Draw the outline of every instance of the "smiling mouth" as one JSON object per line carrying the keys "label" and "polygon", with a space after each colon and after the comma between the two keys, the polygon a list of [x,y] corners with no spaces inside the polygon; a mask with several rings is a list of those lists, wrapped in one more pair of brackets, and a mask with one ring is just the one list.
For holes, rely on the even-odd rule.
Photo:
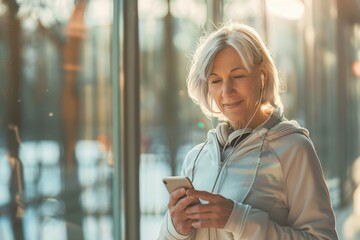
{"label": "smiling mouth", "polygon": [[237,107],[244,101],[242,100],[237,102],[231,103],[229,103],[223,104],[224,108],[228,109],[232,109]]}

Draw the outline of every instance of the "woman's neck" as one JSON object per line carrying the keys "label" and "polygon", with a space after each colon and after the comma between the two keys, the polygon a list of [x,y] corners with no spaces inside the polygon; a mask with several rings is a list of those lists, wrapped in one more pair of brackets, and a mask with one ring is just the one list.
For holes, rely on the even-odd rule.
{"label": "woman's neck", "polygon": [[[263,124],[269,117],[272,113],[272,109],[262,109],[260,108],[257,112],[253,119],[250,120],[250,123],[246,122],[230,122],[230,126],[235,130],[239,129],[246,128],[254,129]],[[248,126],[245,125],[249,124],[248,125]]]}

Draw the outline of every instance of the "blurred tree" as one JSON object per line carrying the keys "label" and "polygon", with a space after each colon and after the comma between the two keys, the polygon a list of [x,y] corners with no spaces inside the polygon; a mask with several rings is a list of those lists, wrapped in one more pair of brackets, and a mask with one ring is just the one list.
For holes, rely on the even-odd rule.
{"label": "blurred tree", "polygon": [[84,0],[80,0],[77,4],[70,20],[68,24],[66,33],[67,39],[63,48],[63,61],[64,79],[61,100],[61,114],[64,126],[64,138],[63,142],[65,150],[65,162],[67,167],[71,167],[74,163],[75,147],[78,136],[79,122],[79,108],[80,104],[78,88],[77,76],[80,69],[80,64],[81,48],[83,40],[85,37],[86,27],[85,29],[84,18],[87,2]]}
{"label": "blurred tree", "polygon": [[[15,0],[4,0],[3,2],[7,7],[6,18],[7,26],[5,30],[6,32],[5,36],[8,44],[9,53],[8,54],[8,69],[7,89],[8,89],[6,98],[7,100],[7,117],[5,125],[14,125],[20,128],[21,124],[21,97],[20,88],[21,84],[22,62],[22,49],[21,38],[22,34],[21,27],[21,23],[17,16],[19,6]],[[10,140],[12,139],[11,132],[8,131],[7,138],[7,145],[8,151],[10,155],[18,158],[18,153],[19,145]]]}
{"label": "blurred tree", "polygon": [[[15,0],[4,0],[4,3],[7,7],[6,18],[7,24],[6,33],[9,52],[8,70],[7,95],[7,117],[6,124],[12,124],[16,126],[21,130],[21,115],[22,111],[21,100],[21,85],[23,68],[22,57],[22,20],[35,17],[36,20],[38,33],[44,34],[56,47],[63,63],[62,68],[62,73],[63,79],[60,98],[61,110],[61,118],[64,131],[62,131],[63,136],[62,143],[64,150],[65,159],[64,163],[68,167],[74,166],[74,158],[75,146],[78,135],[79,123],[79,97],[77,77],[80,70],[80,59],[83,39],[85,38],[85,27],[84,18],[87,1],[83,0],[76,1],[76,6],[70,19],[67,24],[65,34],[58,29],[62,26],[55,17],[47,22],[42,18],[41,11],[55,11],[54,6],[48,6],[41,3],[34,3],[31,1],[23,1],[19,2]],[[10,136],[7,136],[7,146],[9,151],[13,156],[18,157],[18,146],[9,142]],[[44,81],[44,73],[38,73],[37,80]],[[20,11],[22,6],[26,6],[26,10]],[[40,59],[46,56],[39,55]],[[42,86],[41,81],[37,85]]]}
{"label": "blurred tree", "polygon": [[168,10],[166,15],[164,19],[165,23],[165,33],[164,35],[165,39],[164,44],[165,42],[165,81],[164,94],[161,103],[163,103],[163,118],[165,129],[166,139],[168,142],[170,158],[170,162],[171,174],[175,176],[176,166],[176,155],[178,147],[179,137],[179,129],[180,131],[179,122],[179,118],[176,113],[178,113],[179,109],[179,105],[178,100],[179,100],[178,93],[179,90],[177,74],[173,74],[176,72],[177,63],[176,65],[175,50],[173,44],[174,29],[173,18],[170,11],[170,7],[171,1],[167,0]]}

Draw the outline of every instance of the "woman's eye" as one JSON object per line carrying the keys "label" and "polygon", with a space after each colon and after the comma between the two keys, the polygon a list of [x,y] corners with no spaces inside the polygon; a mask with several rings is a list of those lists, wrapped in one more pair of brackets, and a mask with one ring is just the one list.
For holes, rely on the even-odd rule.
{"label": "woman's eye", "polygon": [[237,79],[245,77],[244,75],[234,75],[233,78]]}
{"label": "woman's eye", "polygon": [[210,85],[211,84],[215,84],[220,82],[222,80],[216,79],[212,80],[209,80]]}

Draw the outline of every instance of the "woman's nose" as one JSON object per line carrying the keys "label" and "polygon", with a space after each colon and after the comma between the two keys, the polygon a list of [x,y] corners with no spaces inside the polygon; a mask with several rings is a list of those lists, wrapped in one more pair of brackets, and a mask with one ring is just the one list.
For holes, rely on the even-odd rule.
{"label": "woman's nose", "polygon": [[234,88],[232,83],[230,82],[232,81],[224,81],[222,88],[222,95],[225,97],[231,96],[234,92]]}

